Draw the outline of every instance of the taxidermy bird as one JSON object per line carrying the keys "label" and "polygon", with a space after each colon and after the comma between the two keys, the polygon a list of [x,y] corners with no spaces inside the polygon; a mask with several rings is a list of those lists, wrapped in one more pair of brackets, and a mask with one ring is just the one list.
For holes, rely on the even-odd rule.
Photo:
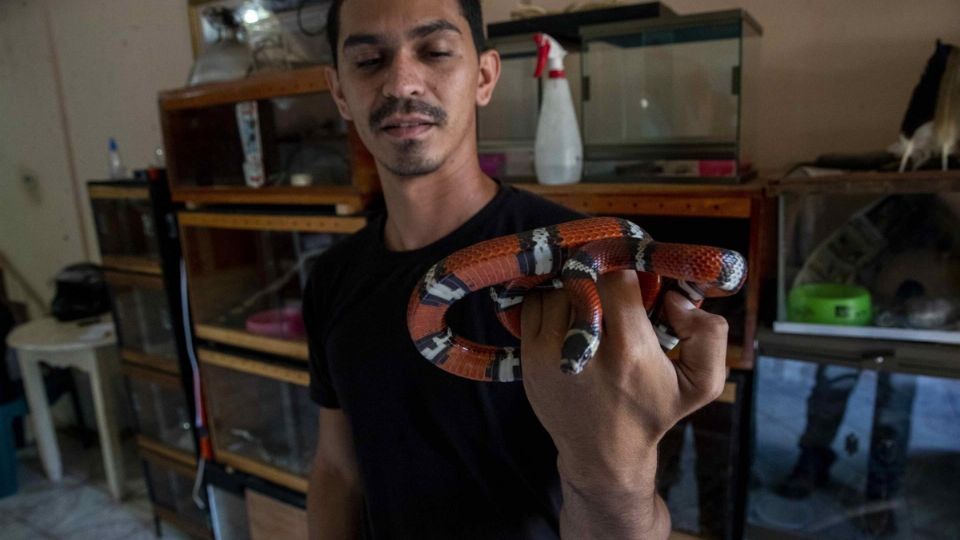
{"label": "taxidermy bird", "polygon": [[914,89],[901,126],[899,143],[891,150],[901,155],[900,172],[904,171],[908,162],[913,158],[914,168],[926,161],[935,147],[933,139],[933,123],[942,81],[950,53],[957,48],[937,40],[934,53],[929,58],[922,77]]}
{"label": "taxidermy bird", "polygon": [[960,49],[952,46],[948,56],[945,70],[940,84],[935,113],[933,129],[935,139],[941,153],[942,169],[947,171],[949,155],[955,151],[960,133]]}

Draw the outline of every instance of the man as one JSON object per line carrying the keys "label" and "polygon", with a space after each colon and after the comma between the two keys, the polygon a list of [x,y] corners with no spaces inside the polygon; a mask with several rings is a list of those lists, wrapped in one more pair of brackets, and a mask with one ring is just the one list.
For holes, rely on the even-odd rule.
{"label": "man", "polygon": [[[430,265],[453,251],[485,239],[578,218],[576,213],[490,179],[478,168],[475,108],[488,104],[500,73],[499,55],[485,48],[478,0],[347,0],[333,2],[327,25],[337,59],[327,75],[332,94],[343,117],[354,122],[360,136],[376,160],[386,202],[386,214],[373,217],[366,228],[332,248],[317,262],[303,301],[311,348],[311,396],[320,404],[318,448],[309,479],[308,518],[312,538],[354,538],[363,528],[371,538],[666,538],[670,516],[655,492],[656,447],[661,435],[680,418],[718,396],[723,386],[727,327],[723,319],[694,308],[678,296],[667,296],[667,315],[683,343],[681,360],[674,364],[663,355],[644,312],[635,273],[625,272],[604,276],[599,285],[605,314],[603,342],[593,362],[578,376],[562,374],[559,348],[569,322],[569,304],[563,291],[532,295],[524,303],[522,319],[522,383],[483,384],[448,375],[420,357],[410,340],[405,325],[406,302],[414,286]],[[451,325],[471,338],[501,344],[507,337],[496,321],[488,297],[477,294],[455,304]]]}

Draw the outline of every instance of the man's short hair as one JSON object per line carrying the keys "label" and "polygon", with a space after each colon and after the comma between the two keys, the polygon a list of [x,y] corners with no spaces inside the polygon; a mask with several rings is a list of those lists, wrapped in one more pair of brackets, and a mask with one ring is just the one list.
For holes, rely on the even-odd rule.
{"label": "man's short hair", "polygon": [[[486,49],[481,5],[479,0],[459,0],[460,7],[462,16],[467,20],[475,47],[478,54]],[[328,12],[326,29],[328,39],[332,54],[334,67],[338,67],[338,42],[340,26],[340,10],[344,0],[333,0]]]}

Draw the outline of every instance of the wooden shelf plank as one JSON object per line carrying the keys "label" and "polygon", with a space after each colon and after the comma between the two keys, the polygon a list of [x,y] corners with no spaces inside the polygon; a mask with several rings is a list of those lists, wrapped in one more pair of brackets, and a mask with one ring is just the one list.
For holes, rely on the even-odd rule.
{"label": "wooden shelf plank", "polygon": [[[103,273],[105,281],[112,286],[142,288],[154,290],[163,290],[164,284],[161,276],[154,274],[147,275],[139,273],[121,272],[106,270]],[[143,262],[145,265],[148,259],[144,259]]]}
{"label": "wooden shelf plank", "polygon": [[160,371],[134,363],[129,363],[124,357],[121,366],[121,372],[125,375],[131,377],[145,379],[170,388],[180,389],[180,380],[177,375],[166,371]]}
{"label": "wooden shelf plank", "polygon": [[767,190],[769,195],[774,196],[786,193],[875,193],[879,194],[896,193],[932,193],[960,191],[960,170],[950,171],[914,171],[902,173],[892,172],[854,172],[824,176],[808,177],[795,177],[774,179],[769,182]]}
{"label": "wooden shelf plank", "polygon": [[311,93],[326,92],[328,88],[324,74],[324,66],[320,66],[287,71],[256,74],[244,79],[206,84],[160,92],[159,101],[162,110],[175,110],[199,108],[240,102]]}
{"label": "wooden shelf plank", "polygon": [[215,447],[215,454],[218,461],[242,471],[265,479],[288,488],[305,494],[308,486],[308,481],[306,477],[302,477],[236,454]]}
{"label": "wooden shelf plank", "polygon": [[195,324],[195,333],[197,337],[214,341],[237,347],[245,348],[305,361],[309,359],[307,341],[296,341],[260,336],[243,331],[205,324]]}
{"label": "wooden shelf plank", "polygon": [[139,433],[136,437],[136,442],[142,458],[157,463],[164,466],[168,466],[175,469],[185,476],[194,477],[197,464],[196,460],[194,456],[180,449],[171,447],[149,438]]}
{"label": "wooden shelf plank", "polygon": [[204,204],[277,204],[300,205],[322,205],[335,206],[339,215],[345,215],[357,213],[366,207],[368,198],[351,186],[279,187],[270,187],[258,188],[215,186],[205,187],[184,187],[172,186],[172,200],[178,202]]}
{"label": "wooden shelf plank", "polygon": [[305,387],[309,386],[309,373],[304,369],[290,368],[228,354],[221,353],[206,349],[200,348],[197,353],[201,362],[271,379],[277,380]]}
{"label": "wooden shelf plank", "polygon": [[88,188],[88,193],[91,199],[124,200],[150,200],[149,191],[148,187],[125,187],[97,185],[90,185]]}
{"label": "wooden shelf plank", "polygon": [[102,266],[110,269],[137,272],[156,275],[162,275],[162,270],[159,262],[146,257],[140,257],[113,255],[101,255]]}
{"label": "wooden shelf plank", "polygon": [[132,348],[124,347],[120,349],[120,355],[123,361],[137,366],[153,370],[157,370],[170,375],[178,375],[180,372],[176,358],[149,354]]}
{"label": "wooden shelf plank", "polygon": [[265,231],[300,231],[342,233],[353,233],[362,228],[366,222],[362,217],[274,215],[265,214],[244,214],[201,212],[179,212],[178,217],[181,225],[188,226]]}
{"label": "wooden shelf plank", "polygon": [[748,218],[751,214],[751,199],[763,196],[763,184],[757,180],[746,184],[732,186],[728,185],[650,184],[639,183],[623,184],[594,184],[586,183],[561,186],[547,186],[536,184],[513,184],[519,188],[532,192],[581,212],[602,214],[704,217]]}

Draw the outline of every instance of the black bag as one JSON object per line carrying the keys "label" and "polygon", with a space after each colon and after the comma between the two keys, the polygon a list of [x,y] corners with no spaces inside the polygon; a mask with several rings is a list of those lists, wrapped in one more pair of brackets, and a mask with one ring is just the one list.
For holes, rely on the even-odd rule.
{"label": "black bag", "polygon": [[110,300],[108,290],[102,272],[98,266],[88,263],[77,263],[69,266],[60,271],[56,277],[56,293],[52,303],[52,316],[61,321],[69,321],[96,316],[110,311]]}

